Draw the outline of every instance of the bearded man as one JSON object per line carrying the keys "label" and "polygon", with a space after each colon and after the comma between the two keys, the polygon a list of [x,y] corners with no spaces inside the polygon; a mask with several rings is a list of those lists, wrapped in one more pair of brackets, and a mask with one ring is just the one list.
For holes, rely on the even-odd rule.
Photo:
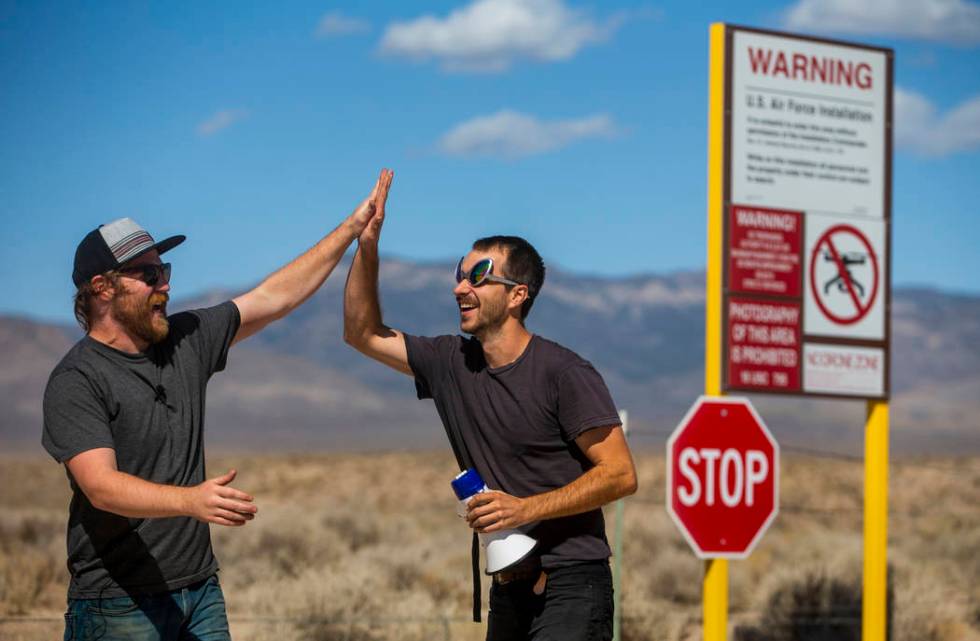
{"label": "bearded man", "polygon": [[[575,352],[527,330],[525,320],[544,282],[545,268],[537,251],[522,237],[494,236],[478,240],[456,266],[454,295],[459,309],[461,336],[418,337],[397,331],[383,324],[378,297],[378,242],[384,218],[382,210],[360,236],[345,290],[345,340],[364,354],[414,378],[419,399],[432,397],[459,461],[476,469],[492,490],[475,495],[468,503],[467,521],[476,533],[488,533],[517,528],[538,541],[537,546],[523,562],[493,574],[487,635],[489,641],[528,639],[574,641],[598,641],[612,638],[612,587],[601,506],[636,491],[635,470],[614,403],[599,373]],[[476,599],[474,618],[479,621],[479,603]]]}
{"label": "bearded man", "polygon": [[69,583],[65,639],[222,641],[230,638],[223,596],[217,577],[218,566],[210,541],[209,524],[241,527],[257,516],[253,496],[231,486],[236,470],[206,480],[203,434],[206,386],[211,376],[225,368],[229,348],[300,306],[326,280],[348,247],[377,212],[375,203],[391,176],[384,170],[370,195],[332,233],[249,292],[216,306],[167,316],[171,267],[159,257],[186,239],[177,235],[158,242],[127,217],[92,230],[77,247],[72,278],[77,288],[75,314],[86,333],[54,369],[45,391],[43,445],[56,460],[65,464],[72,491],[67,535]]}

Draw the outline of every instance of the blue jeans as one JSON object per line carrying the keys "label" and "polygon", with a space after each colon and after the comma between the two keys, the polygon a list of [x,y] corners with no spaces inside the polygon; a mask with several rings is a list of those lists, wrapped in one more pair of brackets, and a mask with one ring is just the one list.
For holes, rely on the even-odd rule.
{"label": "blue jeans", "polygon": [[224,598],[217,576],[212,577],[178,590],[148,595],[87,599],[68,599],[64,641],[230,641]]}
{"label": "blue jeans", "polygon": [[533,587],[536,579],[520,580],[505,584],[494,584],[491,589],[487,641],[607,641],[612,638],[613,616],[613,595],[611,573],[607,561],[586,563],[552,570],[548,572],[544,590],[541,595],[534,594]]}

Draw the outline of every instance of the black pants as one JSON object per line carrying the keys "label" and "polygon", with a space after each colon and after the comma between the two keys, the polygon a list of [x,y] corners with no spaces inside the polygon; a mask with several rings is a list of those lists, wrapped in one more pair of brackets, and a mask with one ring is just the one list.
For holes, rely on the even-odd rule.
{"label": "black pants", "polygon": [[516,581],[502,585],[494,584],[490,592],[490,609],[488,623],[487,641],[608,641],[612,638],[613,624],[613,594],[611,573],[607,561],[581,564],[549,571],[544,591],[540,596],[533,593],[534,579]]}

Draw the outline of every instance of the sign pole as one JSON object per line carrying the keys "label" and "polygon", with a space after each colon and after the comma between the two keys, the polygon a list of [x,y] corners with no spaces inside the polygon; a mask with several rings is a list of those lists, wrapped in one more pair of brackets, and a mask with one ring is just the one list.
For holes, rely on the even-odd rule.
{"label": "sign pole", "polygon": [[[724,206],[723,198],[725,79],[725,24],[715,23],[710,26],[708,156],[708,221],[706,291],[705,394],[711,396],[721,396],[722,336],[722,297],[723,267],[722,262]],[[703,583],[703,641],[725,641],[727,637],[728,593],[728,559],[714,558],[705,561]]]}
{"label": "sign pole", "polygon": [[705,560],[705,572],[703,586],[703,641],[725,641],[727,637],[728,589],[728,560],[717,558]]}
{"label": "sign pole", "polygon": [[865,429],[865,471],[863,581],[862,634],[863,641],[885,641],[887,628],[887,583],[888,437],[889,411],[888,402],[870,400],[867,404],[867,421]]}

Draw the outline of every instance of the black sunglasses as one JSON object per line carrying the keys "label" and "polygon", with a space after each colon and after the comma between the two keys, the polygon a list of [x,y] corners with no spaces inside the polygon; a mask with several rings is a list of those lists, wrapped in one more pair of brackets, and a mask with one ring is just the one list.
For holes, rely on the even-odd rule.
{"label": "black sunglasses", "polygon": [[171,263],[148,263],[122,268],[116,271],[123,274],[140,280],[151,287],[156,286],[160,281],[169,282],[171,273]]}

